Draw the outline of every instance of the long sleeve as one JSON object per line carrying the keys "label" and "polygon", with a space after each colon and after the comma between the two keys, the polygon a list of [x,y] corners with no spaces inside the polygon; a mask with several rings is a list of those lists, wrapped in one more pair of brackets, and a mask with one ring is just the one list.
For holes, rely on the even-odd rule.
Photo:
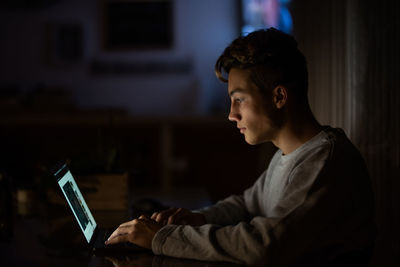
{"label": "long sleeve", "polygon": [[[365,164],[359,153],[346,137],[331,135],[322,145],[327,150],[321,149],[321,144],[312,148],[312,153],[306,153],[290,167],[289,178],[276,205],[267,206],[273,198],[269,197],[270,180],[261,178],[241,196],[235,196],[224,200],[215,206],[205,210],[206,217],[210,223],[199,227],[172,225],[164,226],[155,236],[152,243],[153,253],[182,258],[187,258],[212,261],[223,261],[251,265],[261,262],[262,266],[286,266],[296,263],[304,263],[323,264],[348,252],[362,250],[372,244],[375,237],[373,198],[370,182]],[[249,220],[239,219],[250,215]],[[269,212],[279,216],[268,216]]]}
{"label": "long sleeve", "polygon": [[286,266],[295,262],[302,261],[306,262],[313,261],[317,263],[332,259],[349,251],[361,249],[370,244],[374,237],[373,211],[369,183],[360,177],[353,177],[351,172],[347,175],[332,169],[324,169],[311,189],[305,201],[283,218],[275,219],[256,216],[249,223],[241,222],[235,225],[223,226],[209,224],[198,227],[171,225],[167,225],[160,230],[153,239],[152,248],[155,254],[160,254],[174,257],[213,261],[224,261],[248,265],[252,265],[262,262],[262,266]]}
{"label": "long sleeve", "polygon": [[218,202],[214,205],[200,210],[196,211],[202,213],[205,217],[208,224],[228,225],[235,224],[241,221],[246,221],[249,216],[248,212],[245,205],[244,199],[242,195],[233,195],[223,200]]}
{"label": "long sleeve", "polygon": [[[264,171],[257,180],[250,188],[246,189],[242,195],[233,195],[227,198],[216,203],[215,205],[201,209],[196,211],[202,213],[206,218],[207,223],[213,224],[224,225],[231,225],[236,224],[243,221],[249,221],[251,217],[259,215],[264,198],[262,197],[263,193],[264,184],[266,179],[267,171]],[[273,158],[270,165],[273,165],[276,157]]]}
{"label": "long sleeve", "polygon": [[270,238],[264,229],[272,228],[272,220],[267,220],[261,217],[256,217],[249,223],[242,222],[236,225],[228,226],[221,226],[213,224],[209,224],[198,227],[172,225],[168,225],[164,227],[158,232],[153,240],[153,253],[161,255],[166,255],[181,258],[188,258],[200,260],[217,261],[224,261],[242,264],[255,264],[263,257],[264,249],[270,242]]}

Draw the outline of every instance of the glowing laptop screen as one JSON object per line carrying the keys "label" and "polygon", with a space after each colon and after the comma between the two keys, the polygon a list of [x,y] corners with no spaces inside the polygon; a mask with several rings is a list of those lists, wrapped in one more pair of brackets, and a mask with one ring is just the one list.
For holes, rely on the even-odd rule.
{"label": "glowing laptop screen", "polygon": [[[87,242],[91,242],[90,241],[93,235],[96,227],[96,223],[75,181],[75,180],[69,170],[58,180],[59,187],[60,186],[65,197],[67,201],[85,236]],[[62,168],[59,172],[61,172]]]}

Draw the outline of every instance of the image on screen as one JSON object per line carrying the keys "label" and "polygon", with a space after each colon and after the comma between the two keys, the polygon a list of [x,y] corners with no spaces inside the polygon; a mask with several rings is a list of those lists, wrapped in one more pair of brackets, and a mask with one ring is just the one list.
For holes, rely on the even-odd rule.
{"label": "image on screen", "polygon": [[71,182],[67,182],[63,187],[63,189],[69,200],[71,204],[72,208],[75,212],[82,228],[85,230],[87,225],[89,224],[89,220],[88,216],[83,207],[81,202],[78,199],[75,191],[73,190]]}
{"label": "image on screen", "polygon": [[90,242],[92,236],[96,227],[96,223],[82,195],[73,177],[68,170],[63,177],[59,180],[59,184],[66,198],[68,203],[72,210],[74,215],[78,222],[84,234],[87,241]]}

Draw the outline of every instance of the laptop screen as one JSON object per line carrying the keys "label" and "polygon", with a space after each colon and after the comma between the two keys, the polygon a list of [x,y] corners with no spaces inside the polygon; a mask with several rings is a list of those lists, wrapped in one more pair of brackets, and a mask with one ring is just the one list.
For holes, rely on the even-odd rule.
{"label": "laptop screen", "polygon": [[85,236],[87,242],[91,242],[90,241],[93,235],[96,227],[96,223],[75,181],[75,180],[65,164],[55,173],[56,178],[57,176],[58,183],[67,201]]}

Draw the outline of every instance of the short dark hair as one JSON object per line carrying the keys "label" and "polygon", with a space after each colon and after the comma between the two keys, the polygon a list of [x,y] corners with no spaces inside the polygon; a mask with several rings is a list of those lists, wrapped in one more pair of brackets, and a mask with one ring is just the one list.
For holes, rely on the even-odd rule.
{"label": "short dark hair", "polygon": [[307,64],[304,56],[297,46],[297,42],[293,37],[274,28],[270,28],[265,30],[258,30],[251,33],[246,36],[235,39],[224,51],[217,61],[215,67],[215,71],[218,78],[225,83],[228,80],[222,76],[222,71],[229,73],[232,68],[251,69],[251,79],[260,89],[262,94],[267,95],[278,85],[286,86],[298,96],[298,100],[307,100],[308,77]]}

